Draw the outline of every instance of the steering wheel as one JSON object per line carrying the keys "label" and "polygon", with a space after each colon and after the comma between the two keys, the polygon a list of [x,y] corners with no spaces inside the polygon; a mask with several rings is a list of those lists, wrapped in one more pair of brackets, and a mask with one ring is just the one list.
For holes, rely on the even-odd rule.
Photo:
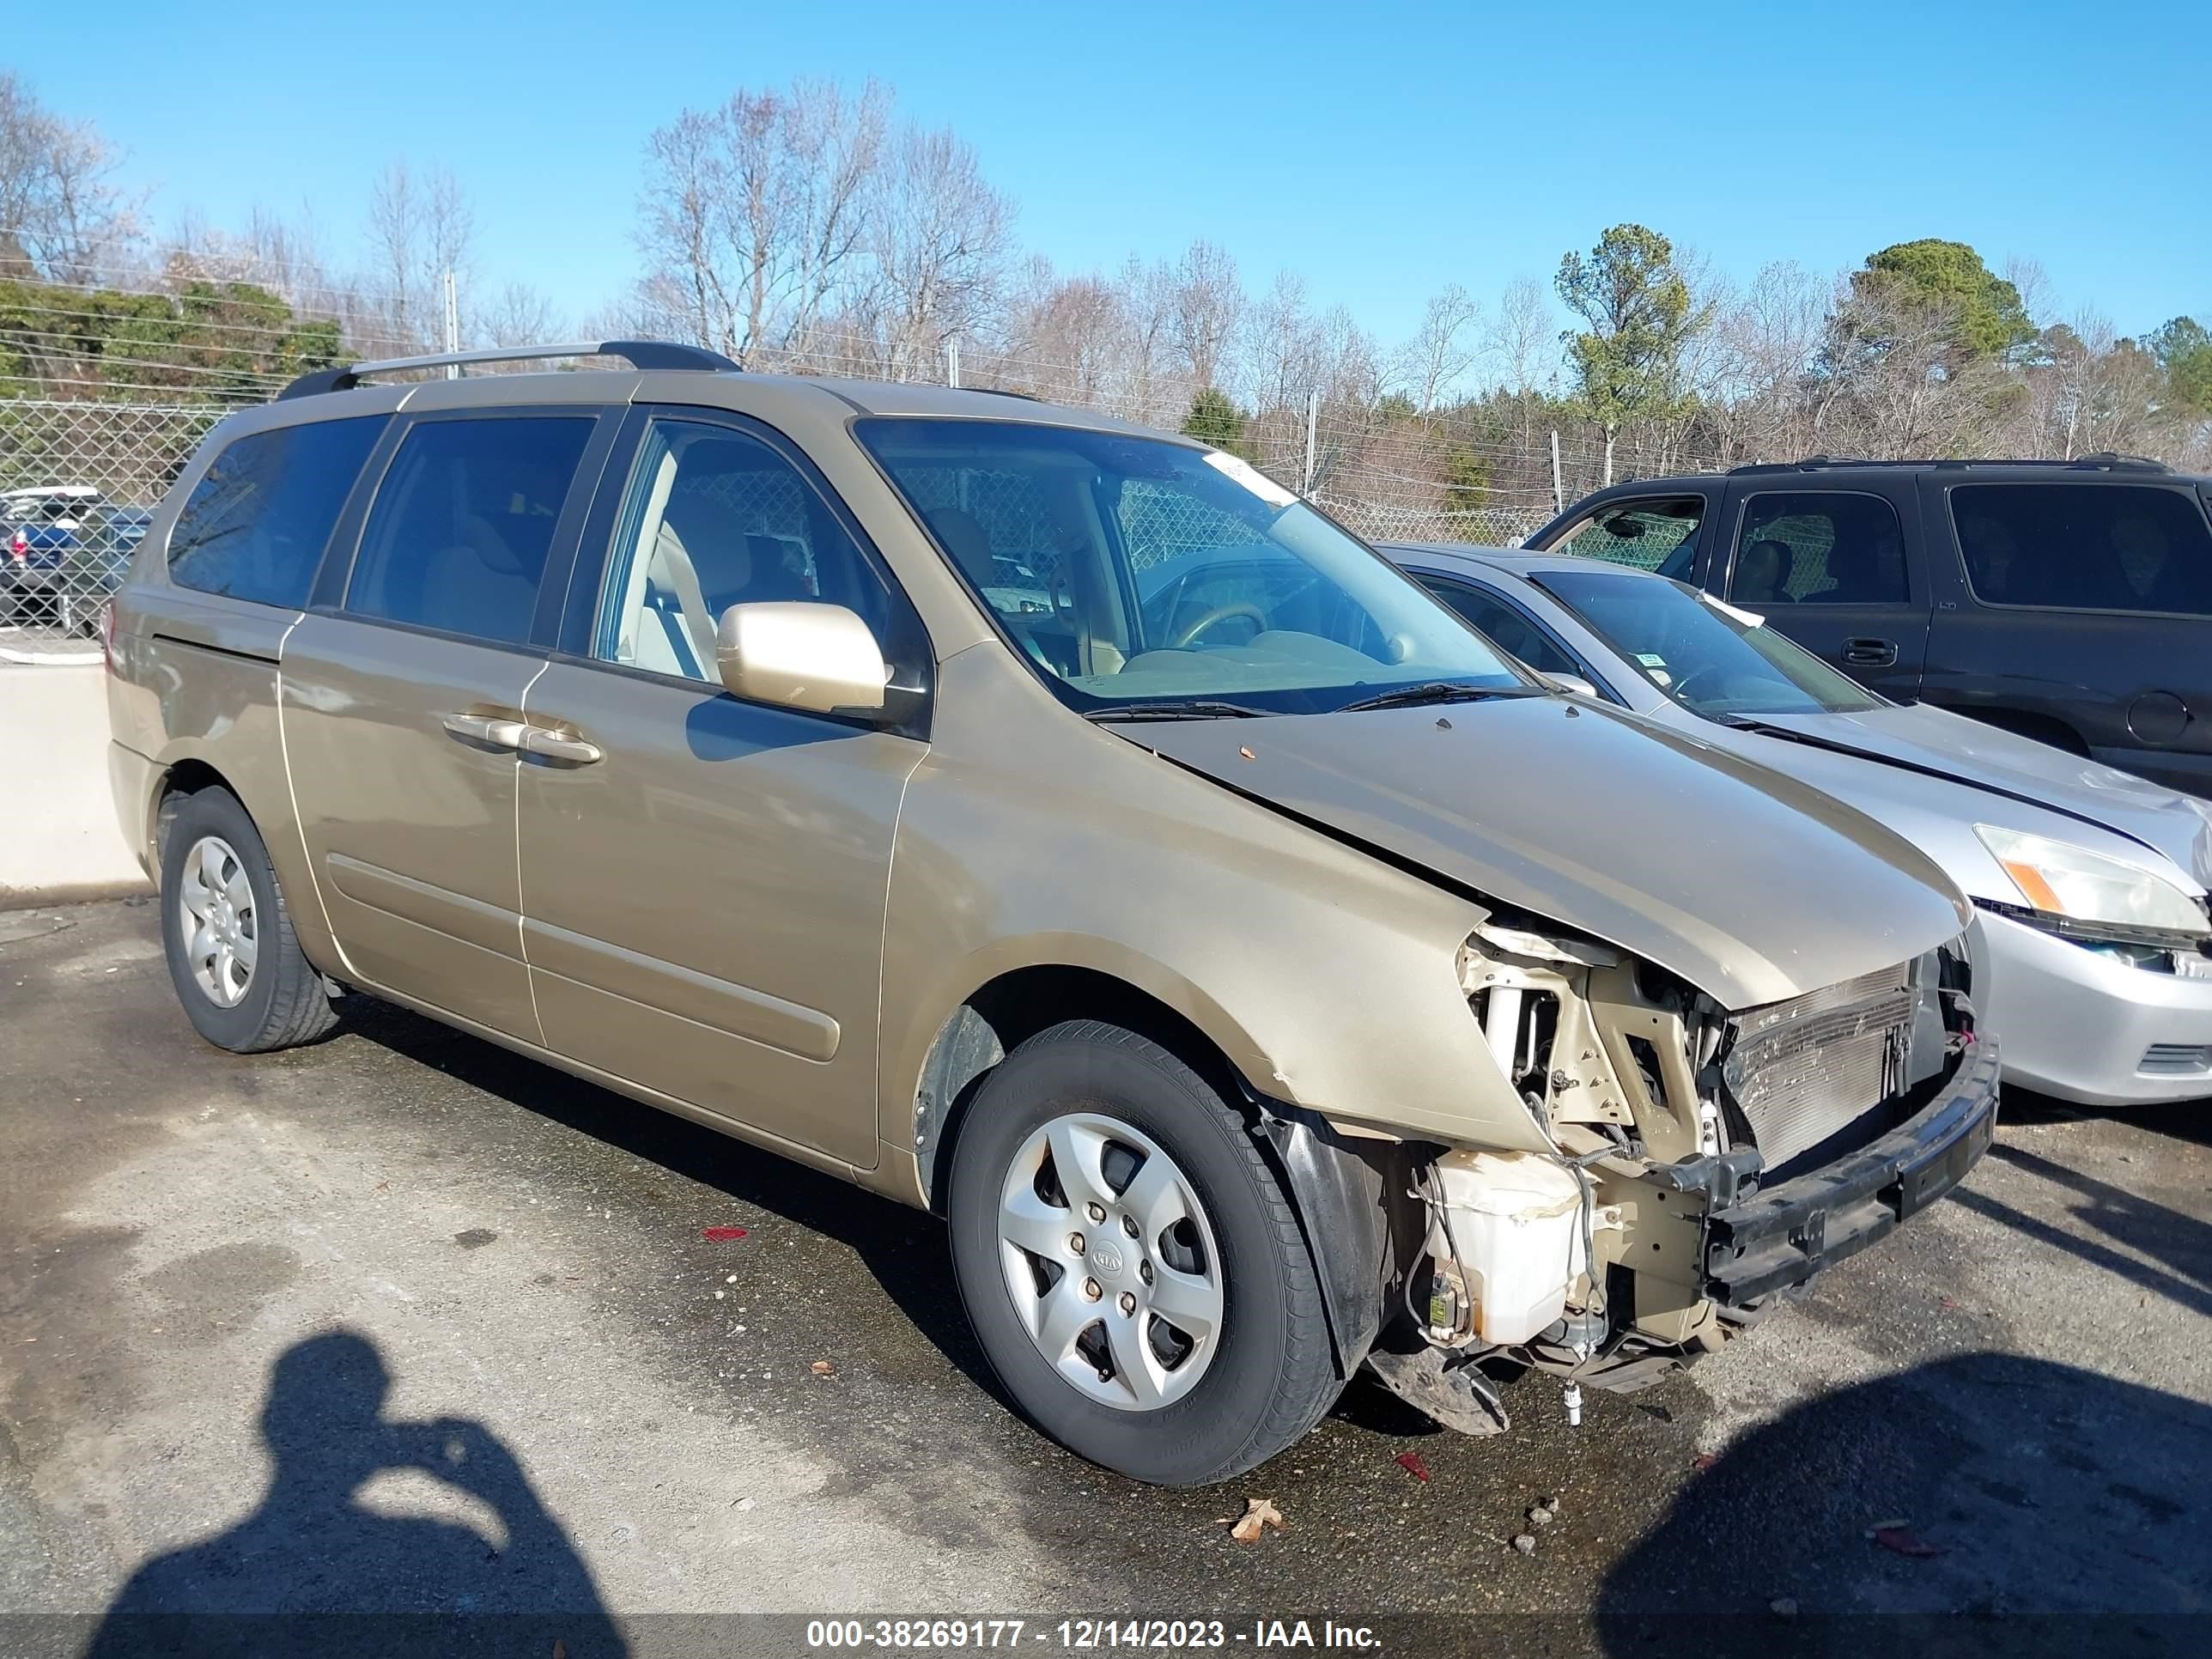
{"label": "steering wheel", "polygon": [[1694,670],[1674,683],[1672,689],[1678,697],[1691,698],[1691,687],[1721,672],[1721,664],[1707,664]]}
{"label": "steering wheel", "polygon": [[1192,623],[1180,630],[1170,641],[1169,648],[1180,649],[1188,648],[1202,635],[1222,622],[1239,616],[1249,617],[1264,631],[1267,625],[1267,617],[1255,604],[1248,601],[1235,601],[1215,606],[1203,614]]}

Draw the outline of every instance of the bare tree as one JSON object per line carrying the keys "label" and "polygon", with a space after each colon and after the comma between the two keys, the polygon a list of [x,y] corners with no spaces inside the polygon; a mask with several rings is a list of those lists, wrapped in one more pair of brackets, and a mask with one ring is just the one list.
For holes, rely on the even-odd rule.
{"label": "bare tree", "polygon": [[1484,349],[1498,384],[1518,398],[1526,399],[1540,390],[1558,362],[1557,325],[1543,288],[1535,279],[1525,276],[1514,279],[1504,291],[1497,316],[1484,333]]}
{"label": "bare tree", "polygon": [[[409,349],[441,343],[443,330],[443,281],[450,272],[465,295],[472,262],[474,211],[456,177],[441,166],[418,175],[402,160],[390,163],[372,185],[368,213],[368,239],[372,255],[371,296],[380,316],[375,320],[384,343],[393,349]],[[464,318],[463,334],[471,332]]]}
{"label": "bare tree", "polygon": [[103,279],[144,235],[139,202],[112,182],[121,159],[89,122],[70,122],[46,108],[26,83],[12,72],[0,71],[0,276],[28,274],[65,284],[92,284]]}
{"label": "bare tree", "polygon": [[1457,386],[1476,361],[1478,351],[1472,337],[1480,315],[1480,303],[1460,285],[1452,283],[1427,301],[1420,326],[1411,341],[1400,349],[1395,364],[1395,378],[1420,411],[1426,413]]}
{"label": "bare tree", "polygon": [[883,367],[896,380],[926,377],[939,371],[946,339],[980,332],[998,297],[1011,245],[1012,203],[983,179],[975,151],[948,129],[928,130],[909,125],[891,145],[887,165],[876,175],[872,221],[875,284],[862,307],[883,353]]}
{"label": "bare tree", "polygon": [[1247,306],[1234,258],[1217,245],[1202,240],[1193,242],[1176,267],[1170,329],[1171,340],[1196,390],[1219,385],[1225,377],[1225,362]]}
{"label": "bare tree", "polygon": [[558,312],[549,298],[527,283],[512,282],[506,283],[490,306],[481,312],[478,331],[489,344],[499,347],[516,347],[560,340],[565,331]]}

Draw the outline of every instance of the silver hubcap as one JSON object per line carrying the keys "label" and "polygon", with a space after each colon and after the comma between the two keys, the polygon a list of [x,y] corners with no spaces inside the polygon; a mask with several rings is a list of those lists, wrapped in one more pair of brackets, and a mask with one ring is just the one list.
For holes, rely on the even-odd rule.
{"label": "silver hubcap", "polygon": [[1003,1186],[999,1219],[1003,1273],[1015,1310],[1043,1356],[1072,1385],[1098,1402],[1125,1410],[1156,1410],[1186,1395],[1203,1376],[1219,1345],[1224,1304],[1220,1262],[1210,1224],[1192,1185],[1168,1154],[1143,1133],[1110,1117],[1080,1113],[1056,1118],[1034,1132],[1020,1147]]}
{"label": "silver hubcap", "polygon": [[238,1005],[250,987],[258,954],[258,918],[251,885],[235,849],[218,836],[206,836],[195,842],[185,860],[178,892],[179,916],[189,968],[201,991],[216,1006],[228,1008]]}

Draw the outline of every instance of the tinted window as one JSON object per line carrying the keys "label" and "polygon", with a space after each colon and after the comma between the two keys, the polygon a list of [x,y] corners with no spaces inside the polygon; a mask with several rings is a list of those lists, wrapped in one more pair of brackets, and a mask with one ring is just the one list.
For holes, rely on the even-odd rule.
{"label": "tinted window", "polygon": [[1806,492],[1758,494],[1746,503],[1728,597],[1745,605],[1811,604],[1904,604],[1910,599],[1902,536],[1896,508],[1884,497],[1858,494]]}
{"label": "tinted window", "polygon": [[2212,614],[2212,536],[2203,510],[2186,490],[2120,484],[1964,484],[1951,491],[1952,513],[1974,594],[1986,603],[2035,607]]}
{"label": "tinted window", "polygon": [[346,608],[357,613],[505,642],[527,638],[553,533],[594,421],[588,416],[516,417],[426,421],[408,433],[377,492],[349,587]]}
{"label": "tinted window", "polygon": [[387,417],[377,416],[306,423],[238,438],[225,447],[189,496],[170,534],[167,554],[172,580],[187,588],[290,608],[303,608],[333,526],[362,466],[383,430]]}
{"label": "tinted window", "polygon": [[727,428],[696,422],[655,422],[641,447],[603,598],[594,653],[600,658],[710,683],[716,681],[715,632],[720,616],[732,605],[755,602],[819,602],[845,605],[867,621],[888,660],[896,657],[889,591],[816,491],[792,465],[768,445]]}
{"label": "tinted window", "polygon": [[1491,641],[1528,665],[1546,673],[1583,676],[1583,668],[1526,617],[1504,601],[1474,588],[1451,582],[1433,581],[1427,584],[1435,594]]}
{"label": "tinted window", "polygon": [[1703,497],[1695,495],[1625,501],[1604,506],[1548,550],[1686,577],[1694,558],[1705,504]]}

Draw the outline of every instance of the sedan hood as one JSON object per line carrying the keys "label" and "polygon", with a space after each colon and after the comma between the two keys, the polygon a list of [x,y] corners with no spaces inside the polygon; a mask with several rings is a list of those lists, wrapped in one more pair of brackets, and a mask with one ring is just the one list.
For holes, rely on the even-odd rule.
{"label": "sedan hood", "polygon": [[1760,724],[1796,732],[1871,758],[1895,763],[1971,786],[1994,789],[2112,831],[2164,855],[2202,885],[2212,888],[2212,807],[2142,778],[1948,711],[1922,705],[1879,708],[1860,713],[1759,715]]}
{"label": "sedan hood", "polygon": [[1579,929],[1669,969],[1735,1010],[1778,1001],[1889,966],[1955,938],[1969,923],[1972,909],[1933,862],[1862,814],[1804,785],[1631,714],[1553,696],[1509,699],[1317,715],[1116,725],[1120,735],[1249,797],[1426,869],[1480,896]]}

